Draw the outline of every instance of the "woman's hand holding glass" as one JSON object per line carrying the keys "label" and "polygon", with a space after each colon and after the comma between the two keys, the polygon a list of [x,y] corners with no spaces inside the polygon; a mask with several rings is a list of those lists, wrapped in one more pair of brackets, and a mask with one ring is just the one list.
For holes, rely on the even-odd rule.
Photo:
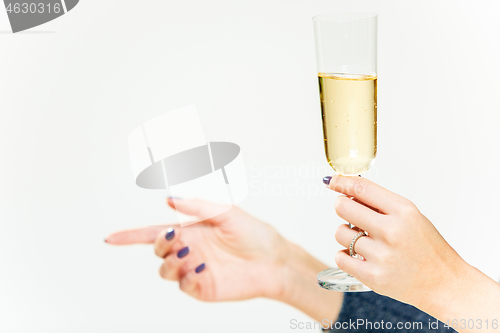
{"label": "woman's hand holding glass", "polygon": [[[345,220],[357,226],[358,230],[349,229],[348,225],[340,225],[335,235],[338,242],[347,248],[360,229],[366,231],[369,235],[359,238],[355,244],[355,251],[365,259],[361,260],[350,256],[348,250],[339,251],[335,258],[339,268],[353,276],[376,292],[415,306],[444,322],[455,319],[493,320],[498,317],[500,306],[500,285],[464,261],[443,238],[432,224],[417,208],[412,202],[364,178],[356,177],[335,176],[325,178],[329,188],[344,195],[337,198],[335,202],[335,208],[338,215]],[[467,329],[459,331],[467,333]]]}

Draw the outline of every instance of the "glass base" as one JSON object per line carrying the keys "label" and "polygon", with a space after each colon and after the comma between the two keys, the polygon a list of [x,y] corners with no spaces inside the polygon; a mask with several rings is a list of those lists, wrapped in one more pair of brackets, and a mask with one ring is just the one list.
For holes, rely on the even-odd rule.
{"label": "glass base", "polygon": [[319,286],[325,289],[330,290],[342,292],[358,292],[371,291],[371,289],[364,285],[356,279],[350,275],[344,272],[338,268],[330,268],[320,272],[317,276],[317,282]]}

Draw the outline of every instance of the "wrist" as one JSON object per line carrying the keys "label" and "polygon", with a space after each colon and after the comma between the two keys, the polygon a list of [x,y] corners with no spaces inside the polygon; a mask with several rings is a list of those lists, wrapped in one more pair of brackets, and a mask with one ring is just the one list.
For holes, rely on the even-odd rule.
{"label": "wrist", "polygon": [[[500,305],[500,285],[479,270],[463,261],[456,269],[443,279],[441,284],[436,292],[426,294],[426,299],[419,308],[443,322],[458,320],[458,321],[470,319],[479,320],[491,320],[497,317],[490,318],[491,309],[497,309]],[[465,332],[468,330],[459,330]]]}
{"label": "wrist", "polygon": [[418,300],[417,304],[413,304],[418,308],[425,312],[435,316],[443,313],[445,309],[450,307],[451,301],[453,301],[449,298],[461,294],[465,284],[465,282],[472,272],[472,267],[464,261],[461,261],[456,264],[454,269],[446,269],[440,274],[435,274],[436,281],[435,281],[432,289],[421,293],[422,297]]}
{"label": "wrist", "polygon": [[318,321],[329,320],[336,320],[341,308],[343,297],[342,293],[325,290],[318,286],[316,278],[317,274],[328,267],[313,257],[299,246],[287,241],[286,249],[287,255],[282,271],[282,278],[283,288],[280,294],[272,298],[274,299],[283,302],[298,309]]}
{"label": "wrist", "polygon": [[282,275],[284,287],[280,295],[277,295],[276,299],[289,304],[295,302],[299,294],[306,292],[308,290],[319,288],[316,284],[316,274],[327,267],[326,266],[311,256],[301,247],[293,243],[287,241],[286,248],[287,255],[282,268]]}

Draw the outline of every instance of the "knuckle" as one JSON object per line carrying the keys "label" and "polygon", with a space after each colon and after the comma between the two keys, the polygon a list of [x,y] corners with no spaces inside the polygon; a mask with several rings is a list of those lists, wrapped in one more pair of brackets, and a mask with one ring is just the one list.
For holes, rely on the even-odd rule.
{"label": "knuckle", "polygon": [[354,185],[353,188],[354,194],[357,195],[365,193],[369,187],[369,183],[366,179],[362,178],[358,178],[358,179]]}
{"label": "knuckle", "polygon": [[389,251],[379,251],[378,256],[378,260],[385,266],[392,261],[392,257],[391,259],[392,253]]}
{"label": "knuckle", "polygon": [[343,233],[343,229],[342,225],[340,226],[336,229],[335,236],[335,238],[338,243],[341,243]]}
{"label": "knuckle", "polygon": [[379,287],[380,288],[386,288],[389,284],[389,280],[386,276],[385,272],[381,269],[376,269],[371,273],[373,274],[372,278]]}
{"label": "knuckle", "polygon": [[366,278],[371,281],[379,281],[380,279],[380,272],[378,269],[374,268],[375,269],[371,269],[366,272]]}
{"label": "knuckle", "polygon": [[154,251],[156,255],[163,258],[165,254],[165,247],[164,249],[165,244],[164,243],[166,235],[167,229],[166,229],[161,232],[158,235],[154,242]]}
{"label": "knuckle", "polygon": [[192,266],[191,260],[186,260],[180,265],[179,270],[179,275],[185,277],[190,270],[190,269]]}
{"label": "knuckle", "polygon": [[161,273],[160,275],[163,279],[168,280],[175,281],[179,279],[179,272],[178,265],[175,261],[175,259],[171,256],[169,256],[165,261],[161,267]]}
{"label": "knuckle", "polygon": [[383,232],[383,234],[382,234],[385,241],[390,244],[393,245],[398,243],[401,237],[401,234],[398,226],[397,225],[395,226],[391,226],[390,228],[386,228]]}
{"label": "knuckle", "polygon": [[379,251],[377,260],[378,264],[374,271],[379,285],[386,282],[393,281],[394,273],[401,269],[401,265],[400,258],[396,255],[396,251],[389,249],[385,249],[380,251]]}
{"label": "knuckle", "polygon": [[418,213],[418,210],[415,204],[414,205],[411,201],[404,199],[399,205],[399,212],[403,215],[407,216],[411,216]]}
{"label": "knuckle", "polygon": [[346,211],[347,205],[346,199],[347,200],[351,200],[344,196],[340,196],[338,197],[337,197],[334,203],[334,206],[336,213],[340,215],[341,213]]}
{"label": "knuckle", "polygon": [[155,244],[154,251],[156,256],[161,257],[162,257],[162,252],[157,244],[156,246]]}
{"label": "knuckle", "polygon": [[337,182],[331,182],[328,187],[332,190],[336,192],[343,193],[345,193],[347,185],[346,187],[344,184]]}
{"label": "knuckle", "polygon": [[165,267],[165,265],[162,265],[159,270],[159,274],[161,278],[166,279],[167,279],[167,271]]}
{"label": "knuckle", "polygon": [[192,282],[189,277],[186,276],[179,280],[179,289],[184,292],[190,294],[191,294],[192,290]]}
{"label": "knuckle", "polygon": [[346,265],[346,259],[344,253],[341,251],[339,251],[335,256],[335,261],[339,269],[344,270]]}

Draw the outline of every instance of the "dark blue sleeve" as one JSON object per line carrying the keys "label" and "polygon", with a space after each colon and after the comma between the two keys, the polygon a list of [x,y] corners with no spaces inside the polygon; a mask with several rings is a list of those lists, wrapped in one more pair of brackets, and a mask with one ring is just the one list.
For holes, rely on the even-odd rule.
{"label": "dark blue sleeve", "polygon": [[328,323],[330,329],[324,332],[334,333],[375,332],[373,333],[391,332],[450,333],[457,332],[451,328],[447,328],[444,324],[436,319],[412,306],[372,292],[358,292],[356,293],[344,293],[344,298],[342,307],[336,322],[332,323]]}

